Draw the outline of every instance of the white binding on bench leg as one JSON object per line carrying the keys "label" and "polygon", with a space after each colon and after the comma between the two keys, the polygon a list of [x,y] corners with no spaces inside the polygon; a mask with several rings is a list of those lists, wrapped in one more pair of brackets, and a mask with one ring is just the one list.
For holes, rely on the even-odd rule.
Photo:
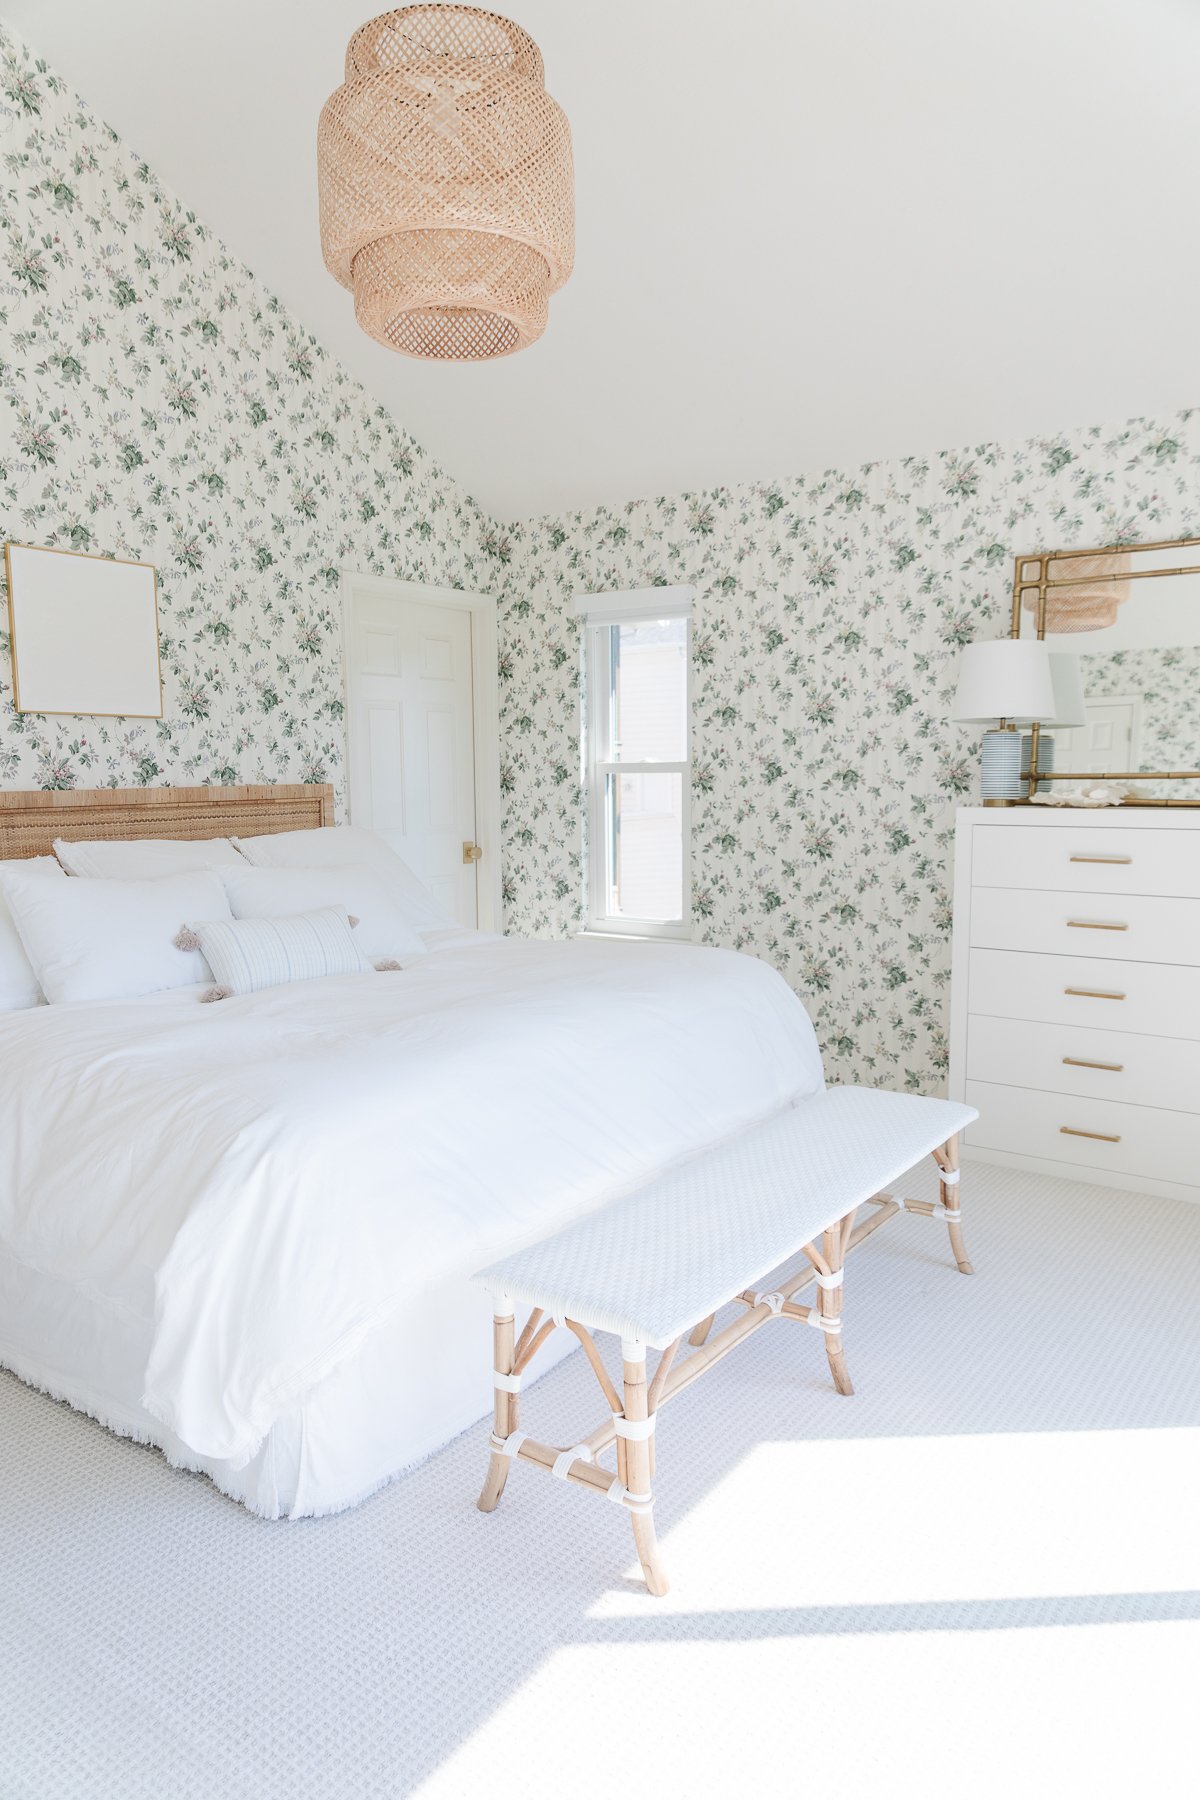
{"label": "white binding on bench leg", "polygon": [[827,1274],[816,1272],[815,1277],[817,1287],[828,1292],[843,1287],[845,1268],[841,1267],[831,1273]]}
{"label": "white binding on bench leg", "polygon": [[928,1202],[931,1208],[930,1212],[909,1212],[907,1216],[951,1223],[956,1223],[962,1220],[962,1208],[951,1208],[938,1201]]}
{"label": "white binding on bench leg", "polygon": [[653,1507],[653,1494],[649,1492],[642,1494],[632,1492],[623,1484],[618,1481],[612,1483],[606,1492],[609,1500],[634,1512],[647,1512]]}
{"label": "white binding on bench leg", "polygon": [[522,1431],[513,1431],[507,1438],[501,1439],[493,1432],[491,1436],[491,1446],[497,1453],[514,1458],[518,1455],[521,1447],[526,1440],[528,1434]]}
{"label": "white binding on bench leg", "polygon": [[590,1463],[592,1460],[592,1452],[586,1444],[578,1444],[570,1448],[563,1450],[556,1458],[550,1470],[551,1474],[560,1479],[567,1480],[571,1466],[577,1459]]}
{"label": "white binding on bench leg", "polygon": [[822,1314],[815,1308],[811,1308],[805,1322],[810,1326],[831,1335],[840,1334],[842,1327],[842,1320],[840,1316],[834,1317]]}
{"label": "white binding on bench leg", "polygon": [[622,1414],[613,1413],[612,1417],[616,1435],[630,1441],[643,1441],[649,1439],[655,1431],[657,1414],[652,1414],[643,1420],[629,1420]]}
{"label": "white binding on bench leg", "polygon": [[493,1382],[495,1387],[510,1394],[516,1394],[520,1392],[522,1378],[521,1374],[507,1374],[497,1370],[493,1370]]}
{"label": "white binding on bench leg", "polygon": [[939,1167],[939,1178],[943,1184],[953,1186],[959,1183],[961,1176],[961,1170],[957,1169],[951,1170],[946,1170]]}
{"label": "white binding on bench leg", "polygon": [[766,1304],[773,1315],[779,1315],[785,1303],[784,1295],[777,1291],[755,1294],[755,1306]]}

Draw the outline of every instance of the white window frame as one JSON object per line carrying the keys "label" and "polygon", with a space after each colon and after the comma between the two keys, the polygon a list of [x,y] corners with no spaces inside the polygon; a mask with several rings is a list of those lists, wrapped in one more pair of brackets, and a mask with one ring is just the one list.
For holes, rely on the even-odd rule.
{"label": "white window frame", "polygon": [[[587,848],[588,886],[586,905],[589,932],[626,937],[690,940],[692,927],[691,890],[691,733],[693,686],[691,655],[693,587],[661,587],[634,591],[576,596],[575,609],[585,624],[585,716],[583,720],[584,765],[587,794],[588,843]],[[609,826],[607,795],[609,778],[625,774],[680,774],[681,778],[681,875],[682,917],[669,921],[643,920],[608,912],[608,867],[606,842]],[[623,761],[612,756],[612,626],[624,623],[650,623],[681,616],[685,621],[687,755],[683,761]]]}

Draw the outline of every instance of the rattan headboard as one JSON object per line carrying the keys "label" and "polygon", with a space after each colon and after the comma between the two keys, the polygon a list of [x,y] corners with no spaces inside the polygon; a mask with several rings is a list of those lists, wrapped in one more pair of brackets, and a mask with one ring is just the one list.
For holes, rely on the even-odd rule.
{"label": "rattan headboard", "polygon": [[0,790],[0,859],[52,854],[54,838],[128,840],[152,838],[202,839],[224,836],[248,836],[333,825],[333,789],[324,783],[299,785],[73,790],[24,792]]}

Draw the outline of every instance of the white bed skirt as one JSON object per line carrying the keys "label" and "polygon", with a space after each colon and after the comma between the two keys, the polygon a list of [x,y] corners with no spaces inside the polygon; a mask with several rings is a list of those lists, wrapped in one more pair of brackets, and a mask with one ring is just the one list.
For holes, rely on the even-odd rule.
{"label": "white bed skirt", "polygon": [[[25,1382],[89,1415],[116,1433],[158,1447],[174,1466],[206,1474],[222,1492],[269,1519],[326,1515],[347,1509],[418,1463],[491,1411],[491,1305],[486,1294],[461,1279],[407,1303],[370,1337],[359,1354],[337,1368],[300,1407],[278,1419],[253,1460],[240,1468],[200,1457],[128,1396],[139,1393],[150,1345],[147,1322],[20,1265],[0,1247],[0,1364]],[[579,1346],[573,1334],[558,1332],[538,1352],[535,1367],[539,1376]],[[64,1368],[63,1346],[70,1346],[69,1369]]]}

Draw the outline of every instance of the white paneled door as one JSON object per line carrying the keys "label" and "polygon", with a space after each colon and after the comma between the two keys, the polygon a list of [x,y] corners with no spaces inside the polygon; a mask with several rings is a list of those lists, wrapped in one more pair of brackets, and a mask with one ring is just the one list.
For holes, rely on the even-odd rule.
{"label": "white paneled door", "polygon": [[398,587],[389,592],[385,584],[357,585],[350,579],[347,624],[351,813],[353,822],[377,831],[407,862],[448,910],[465,926],[479,923],[478,870],[472,636],[472,612],[451,606],[423,603]]}
{"label": "white paneled door", "polygon": [[1121,697],[1086,700],[1086,724],[1068,730],[1054,729],[1055,764],[1059,769],[1096,773],[1128,771],[1138,767],[1141,696]]}

